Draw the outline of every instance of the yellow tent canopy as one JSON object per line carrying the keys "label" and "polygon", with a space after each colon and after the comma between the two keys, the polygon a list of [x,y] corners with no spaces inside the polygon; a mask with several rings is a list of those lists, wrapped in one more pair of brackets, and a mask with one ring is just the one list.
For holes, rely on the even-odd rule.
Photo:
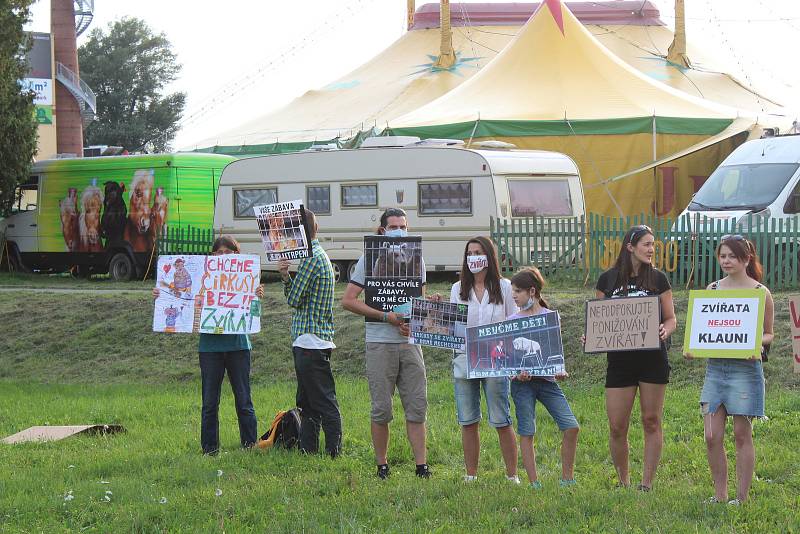
{"label": "yellow tent canopy", "polygon": [[[303,149],[313,142],[353,138],[374,128],[379,131],[395,119],[428,103],[468,80],[485,66],[514,38],[539,4],[451,4],[453,43],[457,56],[456,64],[451,69],[439,70],[433,66],[440,44],[439,7],[437,3],[422,5],[416,12],[413,25],[405,35],[363,66],[321,89],[309,91],[286,106],[245,123],[233,129],[197,143],[195,147],[203,150],[237,155]],[[590,32],[606,47],[626,62],[650,77],[692,94],[758,112],[776,112],[780,107],[719,71],[714,61],[689,45],[689,52],[697,69],[681,69],[662,58],[672,38],[672,32],[660,21],[658,10],[649,2],[629,0],[610,3],[575,2],[567,4]]]}
{"label": "yellow tent canopy", "polygon": [[[744,138],[736,135],[756,125],[756,115],[699,98],[652,79],[617,57],[597,40],[559,0],[546,0],[514,39],[494,60],[468,81],[434,101],[390,122],[391,134],[472,139],[501,139],[519,147],[556,150],[575,158],[582,172],[588,211],[609,214],[634,214],[654,211],[661,215],[674,215],[719,162]],[[625,181],[608,179],[621,176],[631,177]],[[704,142],[711,137],[717,140],[709,145]],[[663,158],[662,166],[650,165]],[[690,149],[702,143],[702,149]],[[665,165],[673,161],[678,167]]]}

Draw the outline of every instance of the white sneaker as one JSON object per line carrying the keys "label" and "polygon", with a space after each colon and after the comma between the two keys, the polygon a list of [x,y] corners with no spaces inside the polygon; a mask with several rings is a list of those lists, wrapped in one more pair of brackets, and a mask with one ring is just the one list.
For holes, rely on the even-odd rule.
{"label": "white sneaker", "polygon": [[729,501],[728,500],[728,505],[734,506],[738,506],[741,505],[741,501],[737,498],[738,499],[733,499]]}
{"label": "white sneaker", "polygon": [[508,476],[507,474],[506,479],[509,481],[515,484],[519,484],[521,483],[519,477],[516,475],[512,476]]}
{"label": "white sneaker", "polygon": [[464,475],[463,479],[465,483],[466,482],[473,482],[477,480],[477,475]]}

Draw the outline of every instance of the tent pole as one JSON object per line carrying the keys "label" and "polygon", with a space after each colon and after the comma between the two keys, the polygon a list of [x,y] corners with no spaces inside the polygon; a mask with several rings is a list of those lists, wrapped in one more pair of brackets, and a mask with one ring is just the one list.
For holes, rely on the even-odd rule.
{"label": "tent pole", "polygon": [[675,0],[675,25],[674,38],[668,50],[666,61],[688,68],[692,67],[687,53],[686,38],[685,9],[684,0]]}
{"label": "tent pole", "polygon": [[[654,201],[652,204],[653,214],[655,217],[658,213],[658,176],[657,167],[653,167],[654,194]],[[653,161],[657,161],[657,131],[656,116],[654,112],[652,122],[652,139]]]}
{"label": "tent pole", "polygon": [[414,23],[415,7],[415,0],[407,0],[407,30],[410,31]]}
{"label": "tent pole", "polygon": [[455,62],[455,55],[452,44],[452,36],[450,12],[450,4],[449,0],[440,0],[440,27],[441,33],[440,54],[432,67],[444,70],[453,66]]}

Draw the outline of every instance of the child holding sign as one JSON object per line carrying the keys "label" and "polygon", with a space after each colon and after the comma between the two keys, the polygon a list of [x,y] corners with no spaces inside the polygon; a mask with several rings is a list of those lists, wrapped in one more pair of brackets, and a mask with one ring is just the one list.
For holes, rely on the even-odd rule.
{"label": "child holding sign", "polygon": [[[251,365],[251,344],[247,334],[211,334],[201,333],[198,347],[202,389],[201,432],[201,445],[203,454],[216,455],[219,450],[219,406],[222,383],[226,370],[233,390],[240,433],[240,440],[242,448],[250,448],[257,443],[257,420],[251,397],[250,377]],[[212,246],[212,256],[241,253],[238,241],[231,236],[223,235],[216,239]],[[263,286],[259,285],[255,292],[259,299],[263,298]],[[153,290],[154,299],[158,298],[161,290],[157,286]]]}
{"label": "child holding sign", "polygon": [[[536,427],[536,401],[541,402],[556,422],[562,434],[561,456],[562,466],[561,486],[575,485],[574,466],[579,429],[579,425],[563,392],[555,380],[566,378],[568,373],[559,374],[554,377],[531,377],[525,371],[511,380],[511,394],[515,404],[523,463],[531,485],[535,489],[541,489],[541,484],[538,480],[535,457],[534,438]],[[513,300],[520,310],[507,318],[514,319],[550,312],[549,306],[540,293],[546,283],[538,268],[530,267],[521,270],[511,278]]]}
{"label": "child holding sign", "polygon": [[[734,506],[746,501],[754,470],[755,457],[751,421],[753,417],[764,417],[765,384],[761,359],[773,339],[774,304],[770,291],[760,283],[763,271],[753,243],[739,235],[728,235],[723,237],[716,251],[718,262],[726,277],[707,286],[709,290],[750,289],[763,289],[766,293],[761,354],[755,354],[749,359],[709,358],[700,401],[703,416],[708,459],[716,492],[709,502],[726,502],[728,473],[724,439],[727,416],[732,415],[736,448],[737,498],[728,502]],[[687,352],[684,357],[691,360],[692,354]]]}

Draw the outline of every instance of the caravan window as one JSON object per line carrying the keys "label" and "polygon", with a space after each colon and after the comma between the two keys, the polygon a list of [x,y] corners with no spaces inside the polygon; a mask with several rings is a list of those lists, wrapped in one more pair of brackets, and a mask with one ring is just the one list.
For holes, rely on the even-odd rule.
{"label": "caravan window", "polygon": [[419,211],[420,215],[463,214],[468,215],[472,213],[472,201],[471,182],[437,182],[433,183],[418,183]]}
{"label": "caravan window", "polygon": [[568,180],[536,180],[509,180],[508,184],[511,207],[512,217],[549,216],[568,216],[573,214]]}
{"label": "caravan window", "polygon": [[234,190],[234,216],[238,218],[255,217],[253,207],[261,205],[272,204],[277,202],[277,188],[268,188],[266,189],[246,189]]}
{"label": "caravan window", "polygon": [[306,186],[306,207],[316,214],[330,214],[330,186],[326,185],[322,186]]}
{"label": "caravan window", "polygon": [[341,185],[341,197],[342,207],[353,207],[378,206],[378,197],[377,184],[364,184],[360,185]]}

